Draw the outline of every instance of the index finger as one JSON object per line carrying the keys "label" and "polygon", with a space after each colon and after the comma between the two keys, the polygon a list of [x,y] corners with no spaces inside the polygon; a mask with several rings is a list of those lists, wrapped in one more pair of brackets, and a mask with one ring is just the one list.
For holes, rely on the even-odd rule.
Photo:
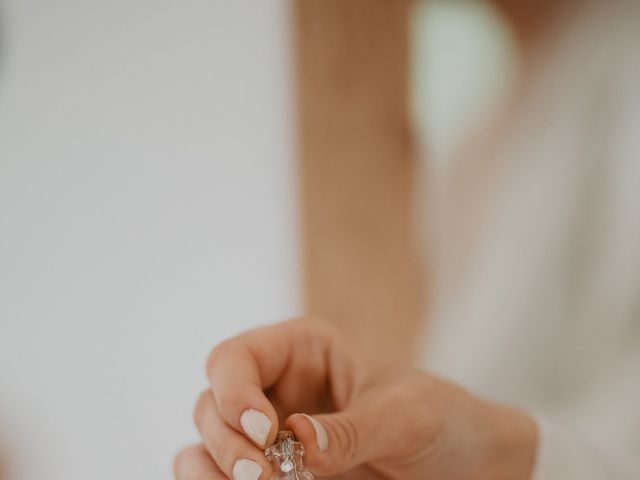
{"label": "index finger", "polygon": [[324,329],[307,320],[295,320],[253,330],[222,343],[212,351],[207,364],[208,376],[217,408],[221,417],[233,428],[244,434],[262,449],[274,442],[278,429],[278,415],[263,391],[274,385],[285,371],[291,360],[293,341],[301,336],[308,336],[312,332],[320,338]]}

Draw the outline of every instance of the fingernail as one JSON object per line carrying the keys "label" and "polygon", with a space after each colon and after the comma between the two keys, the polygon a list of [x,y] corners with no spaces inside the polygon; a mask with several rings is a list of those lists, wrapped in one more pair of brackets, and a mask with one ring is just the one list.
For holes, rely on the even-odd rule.
{"label": "fingernail", "polygon": [[234,480],[257,480],[262,473],[262,469],[259,464],[252,460],[246,459],[240,459],[235,462],[233,469],[233,476]]}
{"label": "fingernail", "polygon": [[253,409],[248,409],[241,414],[240,423],[245,433],[260,446],[265,446],[266,441],[270,431],[272,423],[268,417],[263,413]]}
{"label": "fingernail", "polygon": [[318,447],[321,451],[325,451],[328,447],[328,437],[327,432],[325,428],[319,421],[312,417],[305,414],[301,414],[306,418],[307,418],[312,425],[315,431],[316,439]]}

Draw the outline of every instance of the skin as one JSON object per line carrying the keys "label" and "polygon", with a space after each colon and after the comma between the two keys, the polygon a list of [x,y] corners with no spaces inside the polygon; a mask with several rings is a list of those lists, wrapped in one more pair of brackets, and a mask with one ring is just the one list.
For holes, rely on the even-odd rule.
{"label": "skin", "polygon": [[[178,455],[175,464],[176,478],[180,480],[210,480],[231,478],[234,462],[240,458],[252,459],[264,469],[261,479],[268,479],[271,472],[263,454],[263,445],[254,444],[241,428],[240,416],[248,408],[267,414],[272,423],[266,444],[272,444],[279,428],[291,429],[306,448],[305,465],[321,478],[356,480],[360,478],[412,479],[437,478],[441,480],[503,479],[516,480],[530,479],[534,462],[537,435],[535,423],[523,413],[476,397],[463,389],[442,379],[410,368],[380,363],[361,352],[335,329],[322,322],[302,319],[290,321],[250,331],[223,343],[214,349],[210,356],[207,369],[211,387],[200,396],[195,411],[195,421],[203,440],[202,444],[187,448]],[[320,451],[313,426],[301,413],[312,414],[327,430],[328,448]]]}
{"label": "skin", "polygon": [[[265,446],[253,444],[240,427],[240,415],[248,408],[258,409],[273,421],[266,446],[273,442],[279,428],[291,429],[306,448],[305,463],[319,478],[354,480],[363,479],[415,479],[436,478],[440,480],[510,479],[531,479],[537,443],[536,423],[523,412],[482,399],[443,379],[400,365],[383,364],[360,351],[340,333],[323,323],[306,320],[296,320],[248,332],[225,342],[214,349],[207,364],[211,387],[200,396],[195,409],[195,422],[202,436],[202,443],[185,449],[176,457],[175,473],[177,480],[212,480],[232,478],[233,463],[240,458],[252,459],[263,467],[262,479],[268,479],[271,472],[262,452]],[[535,61],[537,47],[573,0],[493,0],[514,29],[526,64]],[[320,451],[312,425],[300,413],[312,414],[326,429],[329,440],[327,451]]]}
{"label": "skin", "polygon": [[566,13],[571,11],[575,4],[575,8],[579,8],[579,3],[575,0],[491,0],[493,4],[500,10],[514,31],[523,55],[526,61],[530,61],[535,56],[537,47],[553,27]]}

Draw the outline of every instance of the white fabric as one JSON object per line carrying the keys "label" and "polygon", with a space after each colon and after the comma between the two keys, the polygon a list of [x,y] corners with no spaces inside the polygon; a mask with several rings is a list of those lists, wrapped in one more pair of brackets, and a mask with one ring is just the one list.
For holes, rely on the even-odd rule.
{"label": "white fabric", "polygon": [[538,449],[536,470],[534,480],[558,479],[573,480],[595,479],[618,480],[636,480],[640,478],[638,469],[630,464],[628,460],[614,449],[609,450],[605,447],[592,444],[586,439],[571,434],[543,418],[537,418],[542,441]]}
{"label": "white fabric", "polygon": [[551,37],[519,101],[517,110],[500,126],[499,144],[475,149],[473,157],[428,178],[433,221],[429,226],[429,244],[435,248],[433,308],[426,338],[424,366],[493,399],[541,412],[549,421],[540,421],[541,438],[535,480],[603,479],[612,480],[640,479],[640,467],[623,467],[640,459],[640,2],[584,0],[581,10]]}

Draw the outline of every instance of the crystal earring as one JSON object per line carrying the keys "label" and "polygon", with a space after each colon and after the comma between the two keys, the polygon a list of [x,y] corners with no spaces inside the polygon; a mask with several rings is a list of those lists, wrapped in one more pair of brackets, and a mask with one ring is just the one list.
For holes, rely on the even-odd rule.
{"label": "crystal earring", "polygon": [[313,475],[303,465],[302,458],[305,452],[303,444],[297,441],[291,431],[280,431],[277,436],[275,443],[264,452],[267,459],[271,464],[274,472],[269,480],[314,480]]}

